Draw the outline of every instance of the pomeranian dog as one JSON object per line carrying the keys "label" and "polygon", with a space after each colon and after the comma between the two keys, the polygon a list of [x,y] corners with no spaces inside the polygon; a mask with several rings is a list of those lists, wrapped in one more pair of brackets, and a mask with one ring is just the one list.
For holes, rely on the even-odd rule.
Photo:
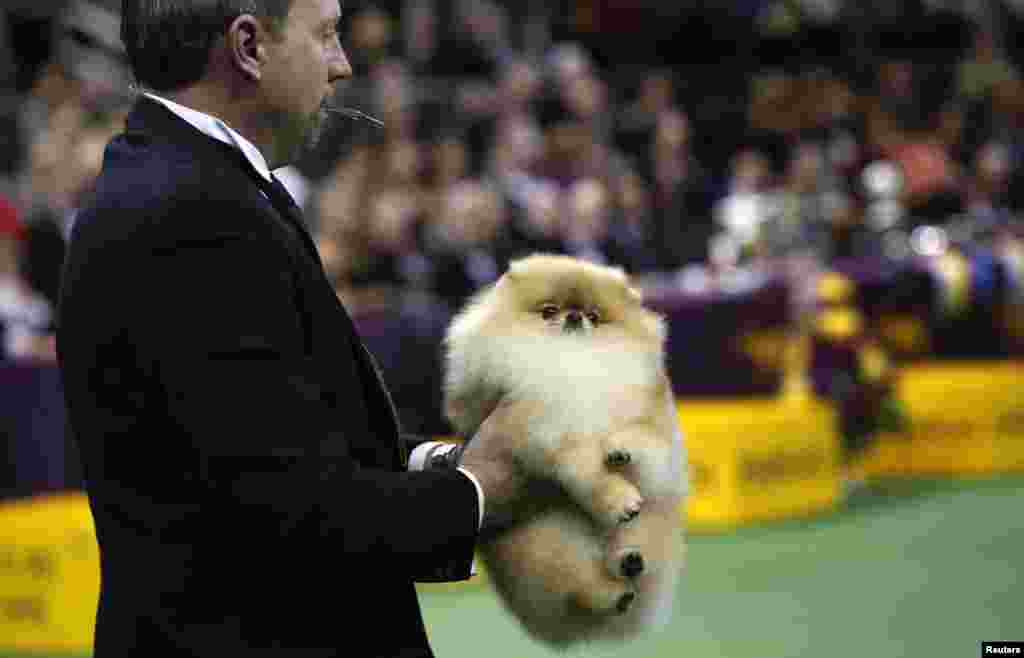
{"label": "pomeranian dog", "polygon": [[480,552],[493,585],[507,608],[534,638],[562,649],[579,641],[627,639],[668,619],[683,564],[684,541],[680,508],[686,492],[686,458],[664,356],[666,330],[663,318],[645,308],[623,271],[567,257],[540,254],[515,261],[494,285],[477,293],[451,323],[445,339],[446,362],[445,405],[450,422],[464,436],[471,436],[501,399],[510,403],[527,430],[515,440],[514,452],[536,481],[557,484],[552,493],[539,486],[533,498],[542,500],[534,515],[484,541]]}

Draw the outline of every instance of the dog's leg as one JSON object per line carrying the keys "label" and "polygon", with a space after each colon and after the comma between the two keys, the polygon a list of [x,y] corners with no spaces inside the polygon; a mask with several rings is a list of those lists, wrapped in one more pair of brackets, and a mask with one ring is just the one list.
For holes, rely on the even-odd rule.
{"label": "dog's leg", "polygon": [[636,483],[646,501],[638,518],[611,531],[607,563],[608,572],[615,577],[626,579],[636,579],[646,570],[652,560],[656,563],[663,561],[661,539],[664,535],[666,518],[677,519],[677,511],[668,512],[663,507],[664,500],[676,500],[675,494],[683,484],[676,474],[678,467],[672,464],[680,459],[681,446],[677,446],[670,427],[664,427],[664,418],[641,419],[606,437],[604,449],[609,468],[619,472],[630,481]]}
{"label": "dog's leg", "polygon": [[615,527],[633,520],[639,514],[643,499],[638,489],[624,477],[619,468],[610,466],[604,441],[572,435],[564,437],[559,446],[550,459],[550,465],[553,470],[552,476],[563,485],[573,499],[590,513],[591,517],[606,527]]}
{"label": "dog's leg", "polygon": [[605,566],[606,540],[579,510],[572,509],[552,510],[526,523],[512,527],[484,545],[482,551],[492,583],[505,598],[516,613],[536,627],[560,626],[569,622],[625,613],[631,608],[636,598],[636,584],[609,575]]}
{"label": "dog's leg", "polygon": [[680,518],[679,499],[673,498],[646,500],[643,513],[633,522],[610,531],[606,567],[610,575],[625,579],[636,579],[643,575],[649,575],[679,561],[676,556],[681,549],[682,537],[682,523]]}

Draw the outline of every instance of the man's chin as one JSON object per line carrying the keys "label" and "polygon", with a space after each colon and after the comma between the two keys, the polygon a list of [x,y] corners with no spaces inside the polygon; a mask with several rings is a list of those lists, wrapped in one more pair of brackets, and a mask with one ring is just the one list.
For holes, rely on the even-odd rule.
{"label": "man's chin", "polygon": [[318,144],[323,134],[327,118],[330,114],[325,110],[320,110],[313,114],[302,116],[301,118],[293,116],[291,120],[284,123],[281,127],[279,134],[280,139],[278,143],[282,144],[285,162],[281,165],[294,163],[313,150]]}
{"label": "man's chin", "polygon": [[326,124],[329,117],[329,113],[326,108],[321,108],[309,118],[303,142],[306,149],[312,149],[318,145],[325,131]]}

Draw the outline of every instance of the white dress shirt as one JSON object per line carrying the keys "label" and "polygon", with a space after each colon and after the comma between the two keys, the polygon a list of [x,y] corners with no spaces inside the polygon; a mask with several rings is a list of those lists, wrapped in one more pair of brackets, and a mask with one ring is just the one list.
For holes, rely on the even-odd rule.
{"label": "white dress shirt", "polygon": [[204,134],[239,149],[256,170],[267,180],[271,181],[271,173],[265,158],[256,146],[231,128],[222,120],[202,112],[195,110],[148,92],[144,92],[146,96],[162,104],[175,114]]}
{"label": "white dress shirt", "polygon": [[[195,110],[148,92],[144,92],[147,97],[162,104],[175,114],[204,134],[239,149],[260,175],[269,181],[273,179],[265,158],[255,145],[227,125],[224,121],[202,112]],[[478,494],[479,508],[478,527],[482,526],[484,510],[484,492],[477,478],[468,471],[461,467],[457,469],[468,477],[474,485]],[[415,451],[410,461],[409,470],[422,470],[426,464],[421,451]],[[419,447],[423,448],[435,445],[431,443]]]}

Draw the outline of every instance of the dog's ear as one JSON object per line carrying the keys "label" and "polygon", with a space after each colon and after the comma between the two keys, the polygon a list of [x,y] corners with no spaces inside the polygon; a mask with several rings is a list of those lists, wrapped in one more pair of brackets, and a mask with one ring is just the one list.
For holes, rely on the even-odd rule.
{"label": "dog's ear", "polygon": [[508,279],[515,280],[521,277],[526,268],[526,259],[519,259],[510,262],[508,269],[505,274]]}
{"label": "dog's ear", "polygon": [[642,303],[642,293],[640,289],[634,285],[631,278],[622,267],[617,267],[613,269],[622,284],[623,291],[627,302],[638,304]]}
{"label": "dog's ear", "polygon": [[622,293],[625,303],[631,305],[642,305],[642,293],[640,289],[628,283],[622,287]]}

